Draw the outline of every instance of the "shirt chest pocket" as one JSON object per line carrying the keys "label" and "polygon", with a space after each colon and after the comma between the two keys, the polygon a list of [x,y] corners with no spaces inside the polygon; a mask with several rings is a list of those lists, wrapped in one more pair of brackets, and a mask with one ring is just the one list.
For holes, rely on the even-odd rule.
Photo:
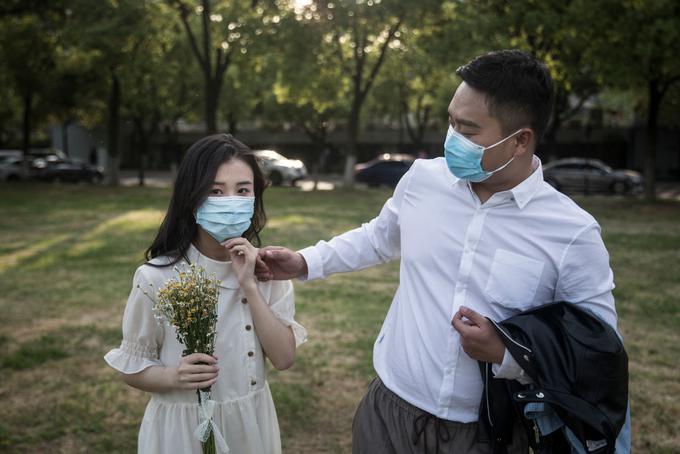
{"label": "shirt chest pocket", "polygon": [[502,249],[497,249],[494,256],[485,290],[491,301],[512,308],[526,308],[532,305],[543,271],[544,263],[538,260]]}

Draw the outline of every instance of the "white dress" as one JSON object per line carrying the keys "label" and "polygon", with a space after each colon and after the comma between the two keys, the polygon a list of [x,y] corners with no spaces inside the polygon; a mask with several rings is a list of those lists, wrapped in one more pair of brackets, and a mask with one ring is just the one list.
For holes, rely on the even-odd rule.
{"label": "white dress", "polygon": [[[217,382],[212,386],[212,398],[216,403],[213,419],[224,437],[232,454],[268,454],[281,452],[279,428],[273,400],[265,376],[264,354],[254,328],[249,306],[240,287],[230,262],[215,261],[201,254],[193,245],[187,251],[188,260],[203,267],[209,273],[215,273],[220,282],[219,293],[217,333],[215,351],[220,369]],[[156,267],[145,264],[137,269],[133,281],[133,287],[126,306],[123,319],[123,339],[120,347],[108,352],[104,359],[110,366],[125,374],[134,374],[154,365],[167,366],[178,366],[184,347],[177,341],[174,328],[163,325],[153,316],[151,300],[142,292],[145,288],[153,298],[167,280],[177,276],[174,266]],[[176,390],[163,393],[153,393],[145,411],[138,438],[138,453],[201,453],[201,443],[192,435],[199,422],[198,404],[196,390]],[[291,281],[273,281],[258,284],[260,294],[278,319],[293,330],[296,347],[306,341],[307,331],[293,319],[295,313],[293,287]],[[167,263],[168,258],[160,257],[150,261],[154,264]],[[182,260],[176,266],[183,267],[186,262]]]}

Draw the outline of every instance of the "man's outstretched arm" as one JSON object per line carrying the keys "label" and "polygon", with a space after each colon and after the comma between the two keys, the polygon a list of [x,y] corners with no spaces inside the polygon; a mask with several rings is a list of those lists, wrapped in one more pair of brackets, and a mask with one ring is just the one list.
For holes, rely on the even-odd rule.
{"label": "man's outstretched arm", "polygon": [[281,247],[267,247],[260,250],[259,259],[256,269],[256,275],[260,280],[297,278],[310,279],[319,279],[335,273],[355,271],[400,257],[400,226],[399,219],[401,206],[410,182],[414,165],[411,170],[405,174],[397,186],[393,195],[385,204],[377,217],[362,226],[339,235],[328,241],[319,241],[316,245],[308,247],[297,252]]}

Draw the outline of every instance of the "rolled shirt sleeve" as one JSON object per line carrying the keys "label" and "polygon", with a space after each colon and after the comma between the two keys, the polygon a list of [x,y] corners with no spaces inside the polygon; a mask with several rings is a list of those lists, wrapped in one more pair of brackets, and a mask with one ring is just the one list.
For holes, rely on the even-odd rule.
{"label": "rolled shirt sleeve", "polygon": [[555,300],[573,303],[597,316],[617,330],[617,316],[612,292],[615,287],[609,261],[609,255],[601,237],[600,226],[594,221],[578,233],[566,249],[560,264],[559,273],[555,294]]}
{"label": "rolled shirt sleeve", "polygon": [[[577,233],[570,243],[565,249],[560,262],[558,279],[555,292],[555,301],[562,301],[575,304],[603,320],[617,330],[617,316],[612,292],[615,287],[613,280],[613,274],[609,262],[609,255],[601,237],[600,228],[596,222],[592,222]],[[524,384],[533,382],[506,349],[502,364],[493,364],[492,368],[495,378],[515,379]]]}

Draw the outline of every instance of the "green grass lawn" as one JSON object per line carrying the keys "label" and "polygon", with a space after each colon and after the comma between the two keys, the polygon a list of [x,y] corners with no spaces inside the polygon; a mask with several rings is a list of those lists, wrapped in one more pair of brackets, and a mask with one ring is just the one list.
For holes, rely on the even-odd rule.
{"label": "green grass lawn", "polygon": [[[123,385],[101,357],[120,341],[120,324],[134,269],[141,263],[143,250],[149,245],[167,205],[169,192],[164,189],[34,185],[0,185],[0,452],[134,452],[137,432],[146,402],[145,394]],[[680,443],[680,374],[676,365],[680,354],[680,202],[648,203],[639,200],[601,197],[577,200],[600,221],[615,273],[617,306],[630,360],[634,452],[676,452]],[[286,372],[271,371],[269,378],[279,415],[285,453],[349,453],[352,413],[373,374],[371,362],[372,345],[397,286],[398,264],[394,263],[353,274],[339,275],[322,282],[296,284],[298,319],[308,328],[310,341],[299,350],[295,366]],[[306,193],[288,188],[270,190],[265,194],[269,221],[263,238],[265,243],[300,248],[356,226],[376,215],[390,193],[384,189]]]}

